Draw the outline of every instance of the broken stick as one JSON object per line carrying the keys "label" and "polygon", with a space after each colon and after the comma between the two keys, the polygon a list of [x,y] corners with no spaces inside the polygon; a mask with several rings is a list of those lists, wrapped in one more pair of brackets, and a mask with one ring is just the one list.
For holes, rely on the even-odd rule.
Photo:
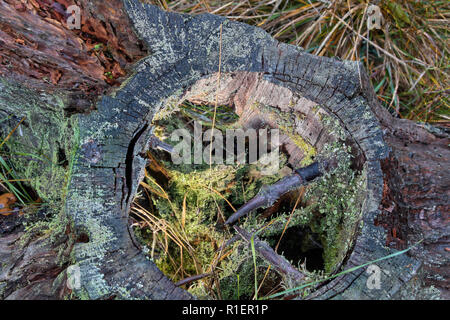
{"label": "broken stick", "polygon": [[176,283],[175,282],[175,286],[179,287],[180,286],[191,283],[192,282],[200,280],[209,276],[213,274],[210,272],[211,273],[206,273],[193,276],[186,278],[185,278],[181,280]]}
{"label": "broken stick", "polygon": [[151,135],[149,140],[148,143],[148,148],[155,149],[155,150],[158,149],[165,151],[169,153],[174,153],[174,148],[170,145],[162,141],[157,137],[155,135]]}
{"label": "broken stick", "polygon": [[[263,258],[279,272],[287,276],[292,277],[296,281],[301,281],[306,276],[298,270],[293,266],[284,258],[276,253],[268,244],[260,240],[255,236],[253,240],[255,249]],[[236,231],[243,240],[249,243],[251,242],[252,235],[245,230],[237,226],[233,226]]]}
{"label": "broken stick", "polygon": [[225,225],[234,223],[236,221],[240,218],[248,214],[252,211],[262,207],[268,207],[274,204],[281,196],[322,175],[327,171],[335,167],[337,162],[325,160],[320,162],[315,162],[308,166],[295,170],[294,174],[285,177],[270,186],[264,186],[256,196],[246,203],[227,219]]}

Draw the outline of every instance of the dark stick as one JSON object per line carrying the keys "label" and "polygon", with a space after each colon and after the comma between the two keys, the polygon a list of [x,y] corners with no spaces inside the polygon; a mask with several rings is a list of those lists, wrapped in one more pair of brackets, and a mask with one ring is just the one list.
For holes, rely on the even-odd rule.
{"label": "dark stick", "polygon": [[[254,246],[256,251],[269,263],[279,272],[292,277],[297,281],[301,281],[306,276],[298,270],[289,263],[286,259],[279,255],[266,243],[260,240],[256,237],[254,237]],[[245,230],[237,226],[233,226],[236,231],[246,242],[251,243],[252,235]]]}
{"label": "dark stick", "polygon": [[151,135],[151,136],[148,143],[148,147],[152,149],[160,149],[169,153],[173,153],[174,152],[174,148],[170,145],[161,141],[161,140],[154,135]]}
{"label": "dark stick", "polygon": [[256,196],[246,203],[227,219],[226,224],[232,224],[240,218],[248,214],[253,210],[263,207],[268,207],[274,204],[281,196],[322,175],[324,171],[329,169],[331,167],[329,161],[323,161],[322,163],[316,162],[308,166],[295,170],[295,173],[285,177],[278,181],[274,184],[269,186],[264,186]]}
{"label": "dark stick", "polygon": [[181,280],[176,283],[175,282],[175,286],[179,287],[180,286],[191,283],[191,282],[199,280],[209,276],[213,274],[211,273],[203,273],[205,274],[201,274],[189,277]]}
{"label": "dark stick", "polygon": [[235,235],[231,238],[225,243],[220,247],[219,248],[217,251],[220,252],[224,250],[226,248],[232,245],[238,240],[240,239],[240,236],[236,235]]}

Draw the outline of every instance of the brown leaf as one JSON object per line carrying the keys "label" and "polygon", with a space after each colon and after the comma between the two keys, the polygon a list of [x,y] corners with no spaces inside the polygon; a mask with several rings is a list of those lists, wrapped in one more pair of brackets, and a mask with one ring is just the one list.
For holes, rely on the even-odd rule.
{"label": "brown leaf", "polygon": [[113,68],[112,73],[114,77],[115,78],[121,77],[126,75],[125,74],[125,73],[118,63],[115,63]]}
{"label": "brown leaf", "polygon": [[51,74],[50,79],[53,84],[56,85],[59,81],[62,75],[62,73],[58,70],[53,70],[49,73]]}
{"label": "brown leaf", "polygon": [[7,193],[0,195],[0,214],[3,215],[7,215],[5,216],[12,214],[12,210],[11,207],[17,200],[17,198],[11,193]]}

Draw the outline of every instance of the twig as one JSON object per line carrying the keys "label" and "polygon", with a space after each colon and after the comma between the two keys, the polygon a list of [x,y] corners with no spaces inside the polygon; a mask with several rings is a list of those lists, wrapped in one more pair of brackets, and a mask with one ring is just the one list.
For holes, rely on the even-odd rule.
{"label": "twig", "polygon": [[160,149],[165,151],[169,153],[174,153],[174,148],[170,145],[161,141],[161,140],[154,135],[151,135],[150,139],[148,144],[149,148],[154,149]]}
{"label": "twig", "polygon": [[240,236],[239,235],[235,235],[231,238],[218,249],[217,251],[221,252],[226,248],[232,245],[238,240],[239,240]]}
{"label": "twig", "polygon": [[176,283],[175,282],[175,286],[179,287],[180,286],[191,283],[192,282],[197,281],[204,278],[209,276],[213,274],[211,273],[203,273],[205,274],[201,274],[189,277],[181,280]]}
{"label": "twig", "polygon": [[[260,240],[256,237],[254,237],[254,246],[256,251],[271,265],[279,272],[287,275],[297,281],[301,281],[306,276],[291,265],[286,259],[279,255],[265,242]],[[251,242],[252,235],[243,229],[237,226],[233,226],[236,231],[242,239],[249,243]]]}
{"label": "twig", "polygon": [[228,218],[225,224],[232,224],[240,218],[248,214],[252,211],[262,207],[268,207],[272,205],[283,195],[320,176],[326,171],[333,167],[335,167],[336,163],[331,161],[322,161],[322,163],[316,162],[308,166],[296,170],[294,174],[285,177],[274,184],[269,186],[264,186],[256,196],[242,206],[241,208]]}

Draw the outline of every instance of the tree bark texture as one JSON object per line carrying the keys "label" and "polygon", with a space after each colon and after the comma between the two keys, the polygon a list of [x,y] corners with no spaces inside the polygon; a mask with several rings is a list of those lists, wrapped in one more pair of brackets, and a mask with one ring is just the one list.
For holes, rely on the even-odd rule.
{"label": "tree bark texture", "polygon": [[[144,154],[152,135],[151,118],[173,97],[181,98],[196,84],[215,75],[219,71],[246,89],[255,78],[283,88],[318,105],[339,120],[357,147],[367,174],[366,198],[363,210],[363,226],[356,238],[352,252],[344,262],[344,267],[349,268],[384,256],[424,239],[410,254],[397,256],[376,264],[383,270],[380,289],[369,289],[366,283],[369,276],[364,268],[337,278],[319,287],[309,298],[326,299],[381,299],[430,297],[420,288],[432,285],[439,289],[442,297],[448,298],[449,196],[449,137],[446,132],[409,121],[393,118],[378,102],[362,63],[314,56],[297,47],[278,42],[261,29],[208,14],[193,16],[168,12],[136,0],[92,1],[75,1],[82,9],[82,30],[68,30],[60,17],[49,8],[47,17],[36,15],[29,7],[21,8],[17,1],[1,0],[0,5],[0,109],[3,131],[8,132],[24,117],[21,133],[15,132],[12,138],[20,142],[17,148],[26,150],[43,144],[50,159],[64,153],[65,165],[48,165],[32,159],[18,159],[34,182],[33,186],[44,200],[59,201],[59,233],[53,236],[35,236],[26,241],[18,241],[28,233],[20,227],[6,229],[0,236],[0,297],[6,299],[62,298],[69,293],[65,285],[66,268],[71,265],[79,266],[81,274],[81,287],[71,292],[74,297],[93,299],[193,299],[190,294],[172,283],[134,244],[132,232],[129,228],[128,213],[146,164]],[[108,44],[108,57],[93,53],[95,41]],[[72,1],[61,1],[66,7]]]}

